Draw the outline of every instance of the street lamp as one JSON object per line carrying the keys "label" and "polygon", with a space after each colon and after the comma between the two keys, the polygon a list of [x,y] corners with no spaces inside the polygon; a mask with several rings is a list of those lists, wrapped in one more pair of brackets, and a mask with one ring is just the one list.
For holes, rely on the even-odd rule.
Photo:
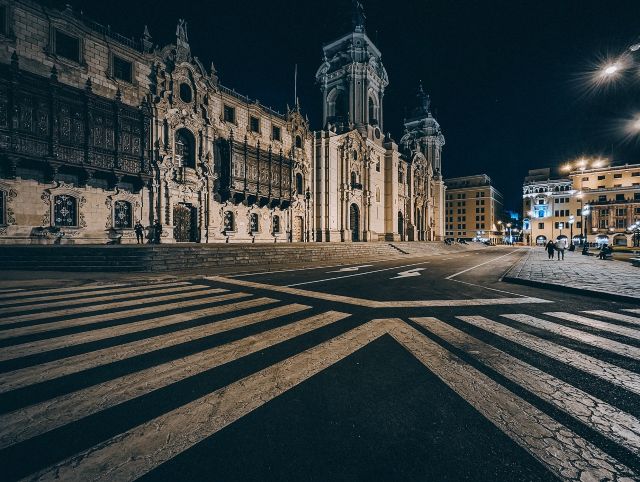
{"label": "street lamp", "polygon": [[570,242],[572,246],[573,244],[573,226],[575,219],[573,215],[570,215],[569,218],[568,222],[570,226]]}
{"label": "street lamp", "polygon": [[633,233],[633,247],[640,247],[640,221],[636,221],[636,222],[628,227],[628,230]]}
{"label": "street lamp", "polygon": [[586,227],[588,215],[590,214],[590,205],[588,204],[584,204],[582,209],[581,210],[582,225],[582,229],[584,233],[583,242],[586,246],[588,240],[587,235],[587,229]]}
{"label": "street lamp", "polygon": [[529,223],[530,235],[529,244],[534,247],[534,234],[533,230],[534,220],[534,210],[530,210],[527,214],[529,215]]}
{"label": "street lamp", "polygon": [[307,242],[311,241],[310,240],[310,227],[311,222],[310,218],[309,207],[311,196],[311,195],[308,185],[305,194],[305,206],[306,228],[306,233],[305,237]]}
{"label": "street lamp", "polygon": [[508,241],[510,246],[512,243],[511,229],[512,223],[507,223],[506,225],[508,229],[509,234],[508,237],[509,241]]}

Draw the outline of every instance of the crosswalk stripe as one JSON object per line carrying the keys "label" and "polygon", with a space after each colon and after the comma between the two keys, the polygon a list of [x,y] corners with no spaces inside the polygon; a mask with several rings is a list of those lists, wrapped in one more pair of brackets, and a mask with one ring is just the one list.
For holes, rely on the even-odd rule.
{"label": "crosswalk stripe", "polygon": [[[188,312],[159,318],[155,318],[108,327],[75,334],[35,341],[4,348],[0,354],[0,360],[8,360],[45,352],[132,333],[191,320],[194,316],[192,312]],[[278,300],[267,298],[257,298],[252,300],[208,308],[205,314],[212,315],[226,313],[231,311],[256,307],[277,302]],[[245,293],[233,293],[224,295],[212,297],[205,300],[201,300],[201,304],[215,303],[252,296]]]}
{"label": "crosswalk stripe", "polygon": [[583,312],[588,314],[616,320],[625,322],[637,325],[640,325],[640,318],[638,317],[623,314],[604,310],[591,310]]}
{"label": "crosswalk stripe", "polygon": [[428,338],[403,322],[391,328],[389,333],[440,379],[499,429],[541,462],[558,477],[564,480],[612,480],[621,481],[624,476],[632,480],[636,475],[633,471],[532,405]]}
{"label": "crosswalk stripe", "polygon": [[[102,315],[95,315],[94,321],[114,320],[134,316],[132,313],[136,312],[139,314],[148,314],[152,312],[152,308],[142,308],[139,310],[132,310],[121,312],[112,312],[113,310],[145,304],[156,303],[178,299],[187,299],[198,295],[198,293],[206,293],[210,294],[227,292],[227,289],[218,288],[208,289],[203,286],[186,293],[145,298],[143,300],[137,299],[111,303],[105,303],[51,311],[46,310],[39,312],[22,315],[16,315],[0,320],[0,326],[14,324],[18,323],[80,314],[84,314],[92,312],[109,310],[110,313]],[[178,307],[173,304],[166,304],[153,307],[158,311],[164,311]]]}
{"label": "crosswalk stripe", "polygon": [[[284,316],[291,315],[312,308],[305,305],[291,304],[231,318],[182,330],[177,333],[173,332],[123,344],[49,362],[34,366],[3,373],[0,382],[0,393],[2,393],[75,373],[99,366],[120,361],[161,349],[207,337],[219,333]],[[218,308],[210,308],[180,315],[174,322],[186,321],[203,317],[218,313]],[[161,318],[153,320],[155,326],[166,326],[165,321]]]}
{"label": "crosswalk stripe", "polygon": [[110,284],[90,284],[65,288],[45,289],[20,289],[20,291],[24,291],[24,293],[6,294],[4,293],[0,294],[0,299],[20,297],[28,297],[37,296],[45,294],[50,294],[67,293],[79,291],[88,291],[106,289],[120,287],[124,287],[127,285],[120,283],[112,283]]}
{"label": "crosswalk stripe", "polygon": [[[108,313],[100,315],[69,319],[14,328],[9,327],[8,329],[0,331],[0,340],[49,331],[95,323],[99,320],[112,320],[125,318],[124,314],[128,312],[129,317],[133,316],[131,313],[135,311],[141,314],[145,314],[149,311],[157,311],[154,306],[150,308],[142,308],[121,313],[116,317]],[[137,305],[156,303],[178,299],[183,300],[196,298],[200,305],[207,302],[208,298],[201,298],[219,293],[218,289],[200,289],[200,290],[183,293],[172,294],[154,298],[147,298],[140,300],[131,300]],[[167,305],[161,305],[165,310]]]}
{"label": "crosswalk stripe", "polygon": [[96,291],[91,291],[80,293],[64,293],[52,296],[39,296],[24,298],[6,300],[2,302],[2,306],[7,306],[37,303],[41,306],[46,306],[48,305],[38,303],[51,302],[58,300],[63,300],[74,301],[80,299],[90,298],[93,296],[104,296],[110,294],[144,292],[151,292],[152,290],[164,288],[177,288],[192,285],[188,282],[172,282],[153,285],[145,285],[126,287]]}
{"label": "crosswalk stripe", "polygon": [[640,375],[623,368],[574,350],[517,329],[491,320],[482,316],[456,316],[460,320],[529,349],[542,354],[554,360],[561,362],[590,375],[619,386],[640,396]]}
{"label": "crosswalk stripe", "polygon": [[628,312],[640,314],[640,309],[625,309],[622,311],[626,311]]}
{"label": "crosswalk stripe", "polygon": [[547,373],[524,362],[457,329],[433,317],[410,318],[427,330],[436,335],[451,345],[465,352],[485,365],[578,420],[634,453],[640,456],[640,421],[631,415]]}
{"label": "crosswalk stripe", "polygon": [[63,300],[50,303],[29,304],[4,308],[0,308],[0,315],[26,311],[47,310],[51,308],[86,305],[93,303],[123,299],[136,299],[140,302],[144,301],[144,298],[151,296],[169,293],[186,293],[200,289],[204,289],[208,286],[200,286],[191,285],[185,286],[155,290],[141,291],[133,293],[127,293],[101,296],[97,297],[88,297],[70,300]]}
{"label": "crosswalk stripe", "polygon": [[369,322],[341,335],[204,396],[99,444],[70,458],[29,476],[33,480],[94,480],[106,473],[111,480],[131,480],[136,479],[280,395],[352,353],[382,335],[384,324]]}
{"label": "crosswalk stripe", "polygon": [[576,340],[585,344],[630,358],[640,360],[640,348],[628,345],[602,337],[594,335],[572,328],[528,315],[524,314],[504,314],[500,316],[534,327],[540,328],[552,333]]}
{"label": "crosswalk stripe", "polygon": [[330,311],[306,319],[184,357],[65,395],[26,408],[0,417],[0,449],[17,443],[138,397],[232,361],[268,348],[274,345],[346,318],[352,315],[345,313]]}
{"label": "crosswalk stripe", "polygon": [[636,328],[631,328],[609,323],[578,315],[570,313],[560,312],[546,312],[545,315],[569,321],[600,330],[624,336],[630,338],[640,340],[640,331]]}
{"label": "crosswalk stripe", "polygon": [[[24,291],[24,288],[16,288],[12,289],[0,289],[0,295],[11,293],[11,294],[16,293],[16,294],[22,291]],[[5,296],[0,296],[0,298],[3,298]]]}

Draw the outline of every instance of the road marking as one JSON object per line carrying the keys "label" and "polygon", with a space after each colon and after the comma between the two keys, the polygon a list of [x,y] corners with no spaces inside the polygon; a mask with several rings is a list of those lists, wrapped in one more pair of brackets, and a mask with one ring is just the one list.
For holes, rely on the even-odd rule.
{"label": "road marking", "polygon": [[633,339],[640,340],[640,331],[636,328],[625,327],[618,325],[601,321],[578,315],[564,312],[546,312],[545,315],[573,322],[610,333],[621,335]]}
{"label": "road marking", "polygon": [[[146,330],[191,320],[194,312],[187,312],[160,318],[156,318],[119,325],[63,336],[30,342],[5,348],[0,353],[0,360],[12,359],[76,345]],[[237,310],[251,308],[279,301],[271,298],[256,298],[251,300],[208,308],[204,310],[207,316],[226,313]],[[245,293],[235,293],[212,298],[212,303],[251,296]],[[83,322],[82,325],[88,324]]]}
{"label": "road marking", "polygon": [[545,372],[522,361],[461,331],[433,317],[410,318],[424,328],[458,349],[465,351],[480,362],[576,419],[589,426],[614,442],[619,444],[637,455],[640,455],[640,421],[631,415]]}
{"label": "road marking", "polygon": [[367,265],[354,266],[342,268],[338,270],[326,272],[328,273],[332,273],[349,272],[358,271],[359,269],[374,266],[369,264]]}
{"label": "road marking", "polygon": [[[133,357],[179,344],[193,341],[226,331],[249,325],[274,319],[279,317],[291,315],[312,308],[305,305],[291,304],[209,323],[174,332],[153,336],[148,338],[48,362],[38,365],[3,373],[0,383],[0,393],[2,393],[65,376],[99,366],[121,361]],[[211,308],[183,314],[176,323],[213,315],[220,314],[217,308]],[[154,326],[166,326],[165,320],[158,318],[155,322],[159,324]],[[254,306],[261,306],[268,303],[263,303]]]}
{"label": "road marking", "polygon": [[505,255],[497,257],[477,265],[456,273],[444,278],[446,280],[450,280],[462,274],[482,266],[511,255],[512,254],[517,252],[519,251],[515,250]]}
{"label": "road marking", "polygon": [[285,341],[334,323],[350,316],[350,314],[331,311],[261,333],[139,371],[31,406],[21,410],[0,416],[0,449],[23,441],[51,430],[170,385]]}
{"label": "road marking", "polygon": [[401,266],[386,268],[359,273],[322,279],[298,283],[287,285],[289,287],[301,286],[304,285],[318,283],[346,278],[358,276],[362,276],[382,272],[392,270],[400,269],[408,267],[429,264],[428,260],[427,262],[423,262],[410,264]]}
{"label": "road marking", "polygon": [[594,335],[572,328],[528,315],[522,314],[504,314],[500,316],[529,325],[534,327],[543,329],[552,333],[576,340],[588,345],[627,357],[638,360],[640,360],[640,348],[628,345],[602,337]]}
{"label": "road marking", "polygon": [[628,370],[591,356],[563,346],[509,326],[493,321],[482,316],[456,316],[461,320],[476,327],[515,343],[586,373],[640,395],[640,375]]}
{"label": "road marking", "polygon": [[640,314],[640,309],[626,309],[622,310],[624,311]]}
{"label": "road marking", "polygon": [[[97,291],[90,291],[79,293],[66,293],[50,296],[38,296],[26,298],[14,299],[3,301],[3,306],[8,306],[22,304],[48,302],[52,302],[58,300],[76,300],[96,295],[103,296],[108,294],[125,293],[130,293],[133,297],[135,292],[147,292],[159,288],[175,288],[188,286],[192,284],[188,282],[173,282],[169,283],[165,283],[152,286],[140,286],[122,287],[114,289],[109,289]],[[42,304],[38,306],[46,306]]]}
{"label": "road marking", "polygon": [[46,289],[33,289],[29,288],[21,289],[22,293],[8,294],[0,294],[0,299],[11,298],[39,296],[45,294],[72,293],[78,291],[88,291],[106,289],[120,287],[126,287],[127,285],[120,283],[114,283],[110,284],[91,284],[79,286],[75,286],[66,288]]}
{"label": "road marking", "polygon": [[154,310],[159,311],[165,311],[176,308],[182,308],[189,305],[184,305],[183,302],[164,304],[120,312],[111,310],[134,306],[147,305],[151,303],[159,303],[176,299],[180,299],[184,300],[205,294],[211,294],[227,292],[228,290],[219,288],[215,289],[207,289],[203,286],[202,288],[188,293],[182,293],[175,295],[168,295],[157,297],[145,298],[143,301],[138,299],[113,303],[106,303],[52,311],[46,311],[14,316],[0,320],[0,326],[38,320],[89,313],[99,311],[104,311],[108,310],[111,312],[100,315],[95,315],[92,319],[96,322],[101,321],[121,319],[131,317],[134,313],[143,314],[151,314]]}
{"label": "road marking", "polygon": [[[93,297],[87,297],[70,300],[64,300],[48,303],[40,303],[32,305],[30,304],[0,309],[0,314],[5,314],[23,311],[27,311],[44,310],[58,307],[75,306],[92,303],[122,299],[144,298],[150,296],[167,293],[178,293],[198,290],[206,288],[206,286],[200,285],[190,285],[172,288],[167,288],[156,290],[139,291],[134,293],[117,294]],[[139,300],[141,303],[145,300]],[[23,300],[28,303],[30,301]]]}
{"label": "road marking", "polygon": [[[68,320],[54,321],[47,323],[41,323],[37,325],[26,326],[0,331],[0,340],[5,340],[8,338],[14,338],[20,336],[32,335],[36,333],[43,333],[48,331],[61,330],[67,328],[76,328],[80,326],[90,325],[96,322],[93,317],[88,316],[84,318],[72,318]],[[224,295],[227,299],[247,297],[252,295],[247,293],[233,293],[229,295]],[[212,299],[214,303],[217,302],[218,296],[211,298],[198,298],[199,304],[203,305]],[[205,290],[197,295],[201,295],[217,294],[217,292],[210,293]],[[152,301],[162,301],[160,298]],[[171,299],[176,298],[175,294]],[[4,356],[4,352],[0,356]],[[6,348],[1,351],[6,351]]]}
{"label": "road marking", "polygon": [[204,279],[220,283],[272,291],[310,298],[370,308],[409,308],[451,306],[483,306],[516,304],[551,303],[551,301],[538,298],[527,297],[513,298],[460,299],[456,300],[417,300],[395,301],[382,301],[350,297],[328,293],[310,291],[289,286],[272,285],[237,279],[232,279],[220,276],[209,276]]}
{"label": "road marking", "polygon": [[420,276],[421,274],[420,272],[425,270],[427,268],[413,268],[413,269],[398,273],[397,272],[397,276],[388,279],[399,279],[411,277]]}
{"label": "road marking", "polygon": [[[14,288],[10,289],[0,289],[0,294],[4,295],[5,294],[9,293],[14,294],[12,293],[17,293],[21,292],[25,290],[24,288]],[[4,298],[4,296],[0,296],[3,298]]]}
{"label": "road marking", "polygon": [[[637,325],[640,325],[640,318],[633,316],[602,310],[590,310],[583,313],[585,313],[593,315],[625,322]],[[640,309],[638,312],[640,313]]]}

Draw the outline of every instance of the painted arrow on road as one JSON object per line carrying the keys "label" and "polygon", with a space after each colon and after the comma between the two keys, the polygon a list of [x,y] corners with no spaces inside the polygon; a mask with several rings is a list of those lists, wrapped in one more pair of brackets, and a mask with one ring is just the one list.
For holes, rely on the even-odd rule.
{"label": "painted arrow on road", "polygon": [[339,270],[333,271],[328,272],[328,273],[332,273],[349,272],[357,271],[361,268],[370,267],[373,265],[362,265],[360,266],[346,267]]}
{"label": "painted arrow on road", "polygon": [[412,277],[419,276],[421,275],[420,271],[422,271],[426,269],[427,268],[415,268],[410,270],[409,270],[398,273],[398,275],[389,279],[398,279]]}

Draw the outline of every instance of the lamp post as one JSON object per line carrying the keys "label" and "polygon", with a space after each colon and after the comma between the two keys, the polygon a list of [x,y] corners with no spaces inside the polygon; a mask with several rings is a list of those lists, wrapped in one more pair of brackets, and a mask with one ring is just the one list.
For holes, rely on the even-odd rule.
{"label": "lamp post", "polygon": [[499,235],[502,237],[502,241],[504,244],[504,238],[502,228],[503,222],[500,220],[499,219],[496,223],[498,226],[498,231]]}
{"label": "lamp post", "polygon": [[305,208],[306,226],[305,234],[306,242],[310,242],[310,222],[309,207],[311,195],[310,191],[308,185],[305,194]]}
{"label": "lamp post", "polygon": [[570,242],[572,246],[573,244],[573,226],[575,219],[573,215],[570,215],[569,218],[568,222],[570,226]]}
{"label": "lamp post", "polygon": [[583,244],[585,244],[586,245],[588,240],[587,235],[587,226],[586,228],[587,220],[588,216],[590,212],[590,208],[589,204],[584,204],[582,209],[581,210],[581,216],[583,220],[582,227],[584,234],[584,238]]}
{"label": "lamp post", "polygon": [[633,241],[633,247],[640,247],[640,221],[636,221],[636,222],[628,227],[628,230],[633,233],[632,239]]}
{"label": "lamp post", "polygon": [[512,243],[512,238],[511,231],[512,223],[507,223],[506,226],[507,226],[509,235],[508,236],[508,244],[511,245]]}
{"label": "lamp post", "polygon": [[533,230],[534,222],[533,217],[534,219],[534,212],[535,211],[531,210],[527,213],[529,216],[529,226],[530,234],[529,245],[531,246],[535,246],[534,241],[534,234]]}

